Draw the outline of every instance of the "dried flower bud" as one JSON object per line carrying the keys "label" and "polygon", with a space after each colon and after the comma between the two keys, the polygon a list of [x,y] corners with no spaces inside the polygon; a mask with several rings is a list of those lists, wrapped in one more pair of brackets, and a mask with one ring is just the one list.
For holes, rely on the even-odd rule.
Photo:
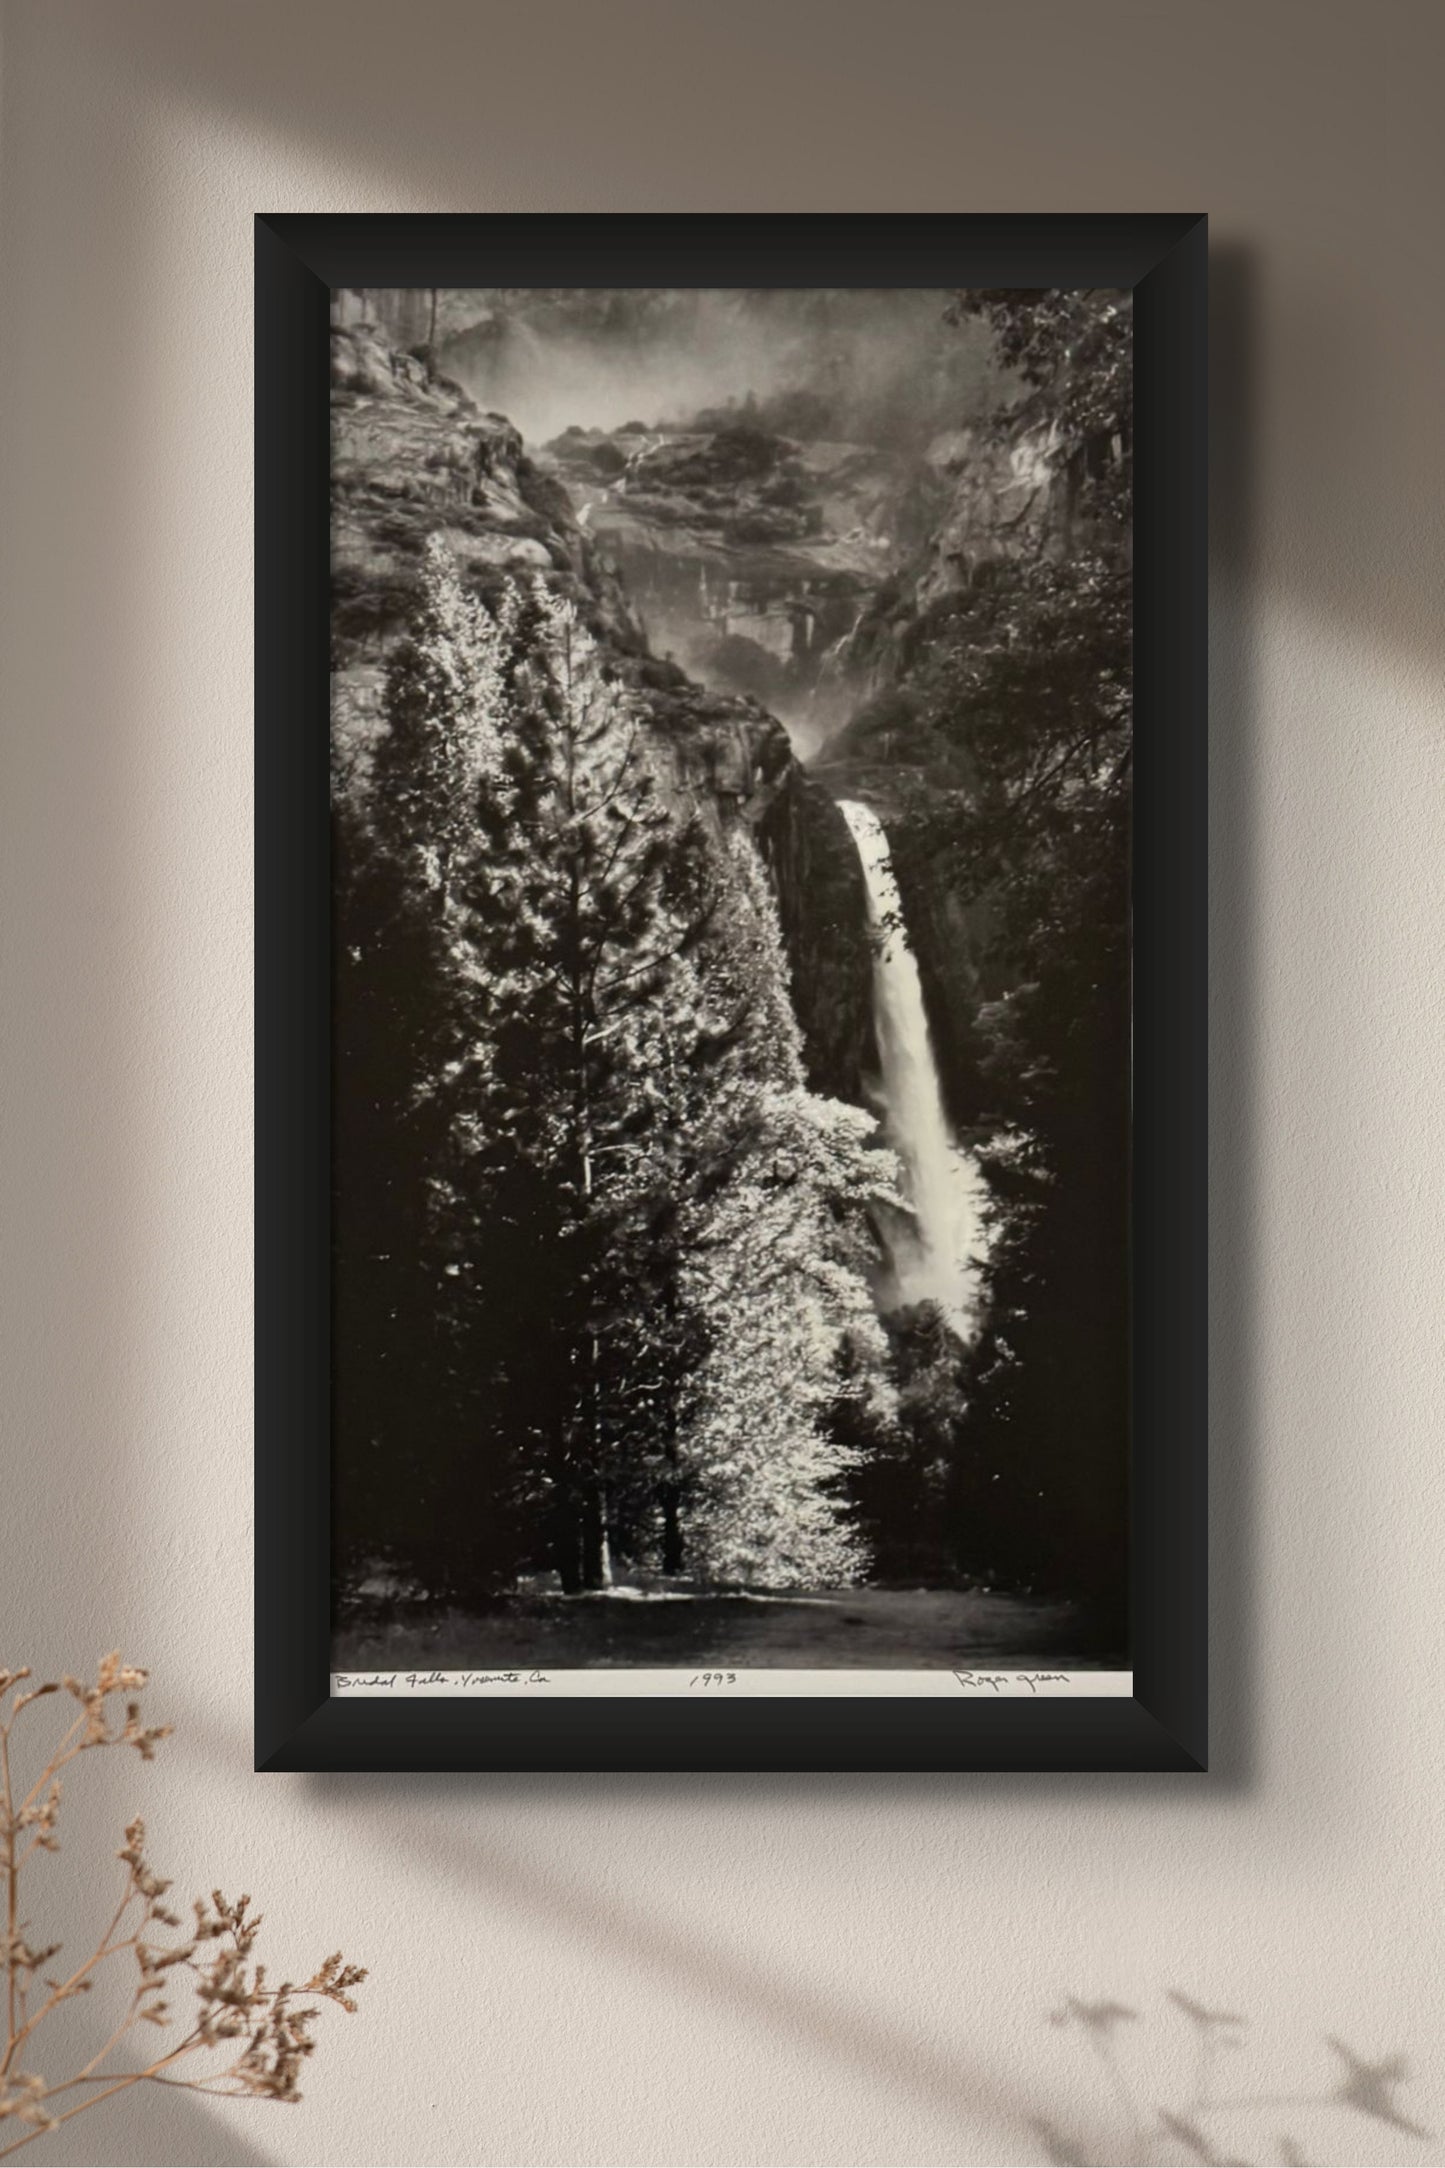
{"label": "dried flower bud", "polygon": [[45,2081],[35,2074],[17,2072],[8,2077],[0,2077],[0,2118],[13,2117],[40,2132],[54,2127],[56,2120],[43,2105],[47,2092]]}

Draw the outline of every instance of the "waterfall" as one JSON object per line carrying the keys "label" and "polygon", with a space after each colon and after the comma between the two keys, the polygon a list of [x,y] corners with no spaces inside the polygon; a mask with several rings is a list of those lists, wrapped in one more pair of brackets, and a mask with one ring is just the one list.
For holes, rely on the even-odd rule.
{"label": "waterfall", "polygon": [[874,1007],[881,1062],[881,1099],[885,1132],[900,1160],[911,1217],[888,1236],[893,1285],[885,1292],[900,1304],[935,1301],[962,1338],[970,1332],[977,1306],[979,1265],[986,1247],[983,1213],[985,1190],[977,1168],[953,1136],[946,1117],[917,963],[908,941],[886,833],[873,811],[857,802],[840,801],[840,809],[853,835],[865,878],[869,924],[874,940]]}

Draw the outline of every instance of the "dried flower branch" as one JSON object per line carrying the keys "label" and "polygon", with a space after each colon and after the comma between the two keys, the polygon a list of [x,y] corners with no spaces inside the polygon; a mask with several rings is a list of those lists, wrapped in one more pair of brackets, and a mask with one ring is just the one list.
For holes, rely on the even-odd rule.
{"label": "dried flower branch", "polygon": [[[25,1689],[29,1669],[0,1670],[0,1874],[4,1877],[5,2039],[0,2085],[0,2161],[46,2131],[143,2082],[218,2095],[296,2101],[301,2066],[314,2049],[315,2006],[298,2006],[298,1997],[317,1997],[354,2012],[353,1990],[367,1975],[335,1952],[300,1986],[286,1980],[273,1989],[251,1955],[261,1923],[245,1894],[232,1904],[219,1891],[193,1904],[190,1924],[164,1904],[171,1884],[154,1872],[146,1857],[144,1823],[133,1820],[117,1857],[125,1873],[115,1909],[91,1954],[71,1971],[46,1972],[61,1946],[32,1941],[20,1907],[20,1875],[35,1851],[57,1852],[62,1769],[92,1747],[132,1746],[149,1762],[171,1727],[144,1725],[137,1699],[125,1699],[123,1717],[111,1706],[115,1696],[135,1696],[147,1685],[146,1671],[123,1664],[117,1651],[103,1658],[93,1686],[68,1677]],[[81,2069],[54,2083],[33,2068],[40,2029],[62,2004],[93,1989],[105,1962],[129,1950],[137,1971],[110,2036]],[[33,1784],[22,1794],[12,1777],[11,1740],[18,1718],[32,1703],[64,1691],[79,1707]],[[172,2027],[169,1995],[179,1983],[195,1998],[189,2024],[168,2051],[120,2068],[111,2059],[139,2026]],[[190,2075],[175,2073],[193,2057]]]}

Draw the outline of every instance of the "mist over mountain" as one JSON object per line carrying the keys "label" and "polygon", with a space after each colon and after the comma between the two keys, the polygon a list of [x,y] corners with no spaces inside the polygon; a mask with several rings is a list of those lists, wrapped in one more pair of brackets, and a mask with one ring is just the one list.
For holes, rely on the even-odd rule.
{"label": "mist over mountain", "polygon": [[995,411],[1009,386],[985,327],[947,321],[947,293],[929,289],[509,289],[386,296],[378,313],[484,409],[505,414],[546,469],[565,487],[584,525],[634,600],[652,647],[713,689],[762,699],[784,723],[800,757],[810,758],[851,715],[856,700],[842,668],[846,641],[880,591],[899,579],[946,516],[959,435]]}
{"label": "mist over mountain", "polygon": [[648,428],[681,427],[707,408],[765,410],[768,424],[786,433],[911,448],[920,446],[937,428],[983,412],[995,397],[998,376],[989,341],[979,326],[962,335],[943,321],[947,293],[932,290],[822,289],[501,289],[446,290],[438,295],[436,339],[439,365],[484,407],[506,413],[531,445],[545,442],[570,427],[610,431],[634,421]]}

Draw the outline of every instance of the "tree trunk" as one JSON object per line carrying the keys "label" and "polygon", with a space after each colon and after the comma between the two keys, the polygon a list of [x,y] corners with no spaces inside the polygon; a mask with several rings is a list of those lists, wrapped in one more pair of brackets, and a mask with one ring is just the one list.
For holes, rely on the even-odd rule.
{"label": "tree trunk", "polygon": [[590,1481],[583,1489],[580,1500],[580,1562],[583,1588],[593,1590],[606,1586],[610,1577],[607,1536],[603,1508],[603,1494],[600,1484]]}
{"label": "tree trunk", "polygon": [[582,1520],[577,1500],[568,1498],[558,1506],[554,1523],[553,1558],[563,1592],[569,1595],[579,1594],[585,1586],[582,1538]]}
{"label": "tree trunk", "polygon": [[681,1523],[679,1485],[670,1482],[662,1485],[661,1496],[663,1515],[662,1569],[665,1574],[675,1576],[682,1572],[684,1550]]}

